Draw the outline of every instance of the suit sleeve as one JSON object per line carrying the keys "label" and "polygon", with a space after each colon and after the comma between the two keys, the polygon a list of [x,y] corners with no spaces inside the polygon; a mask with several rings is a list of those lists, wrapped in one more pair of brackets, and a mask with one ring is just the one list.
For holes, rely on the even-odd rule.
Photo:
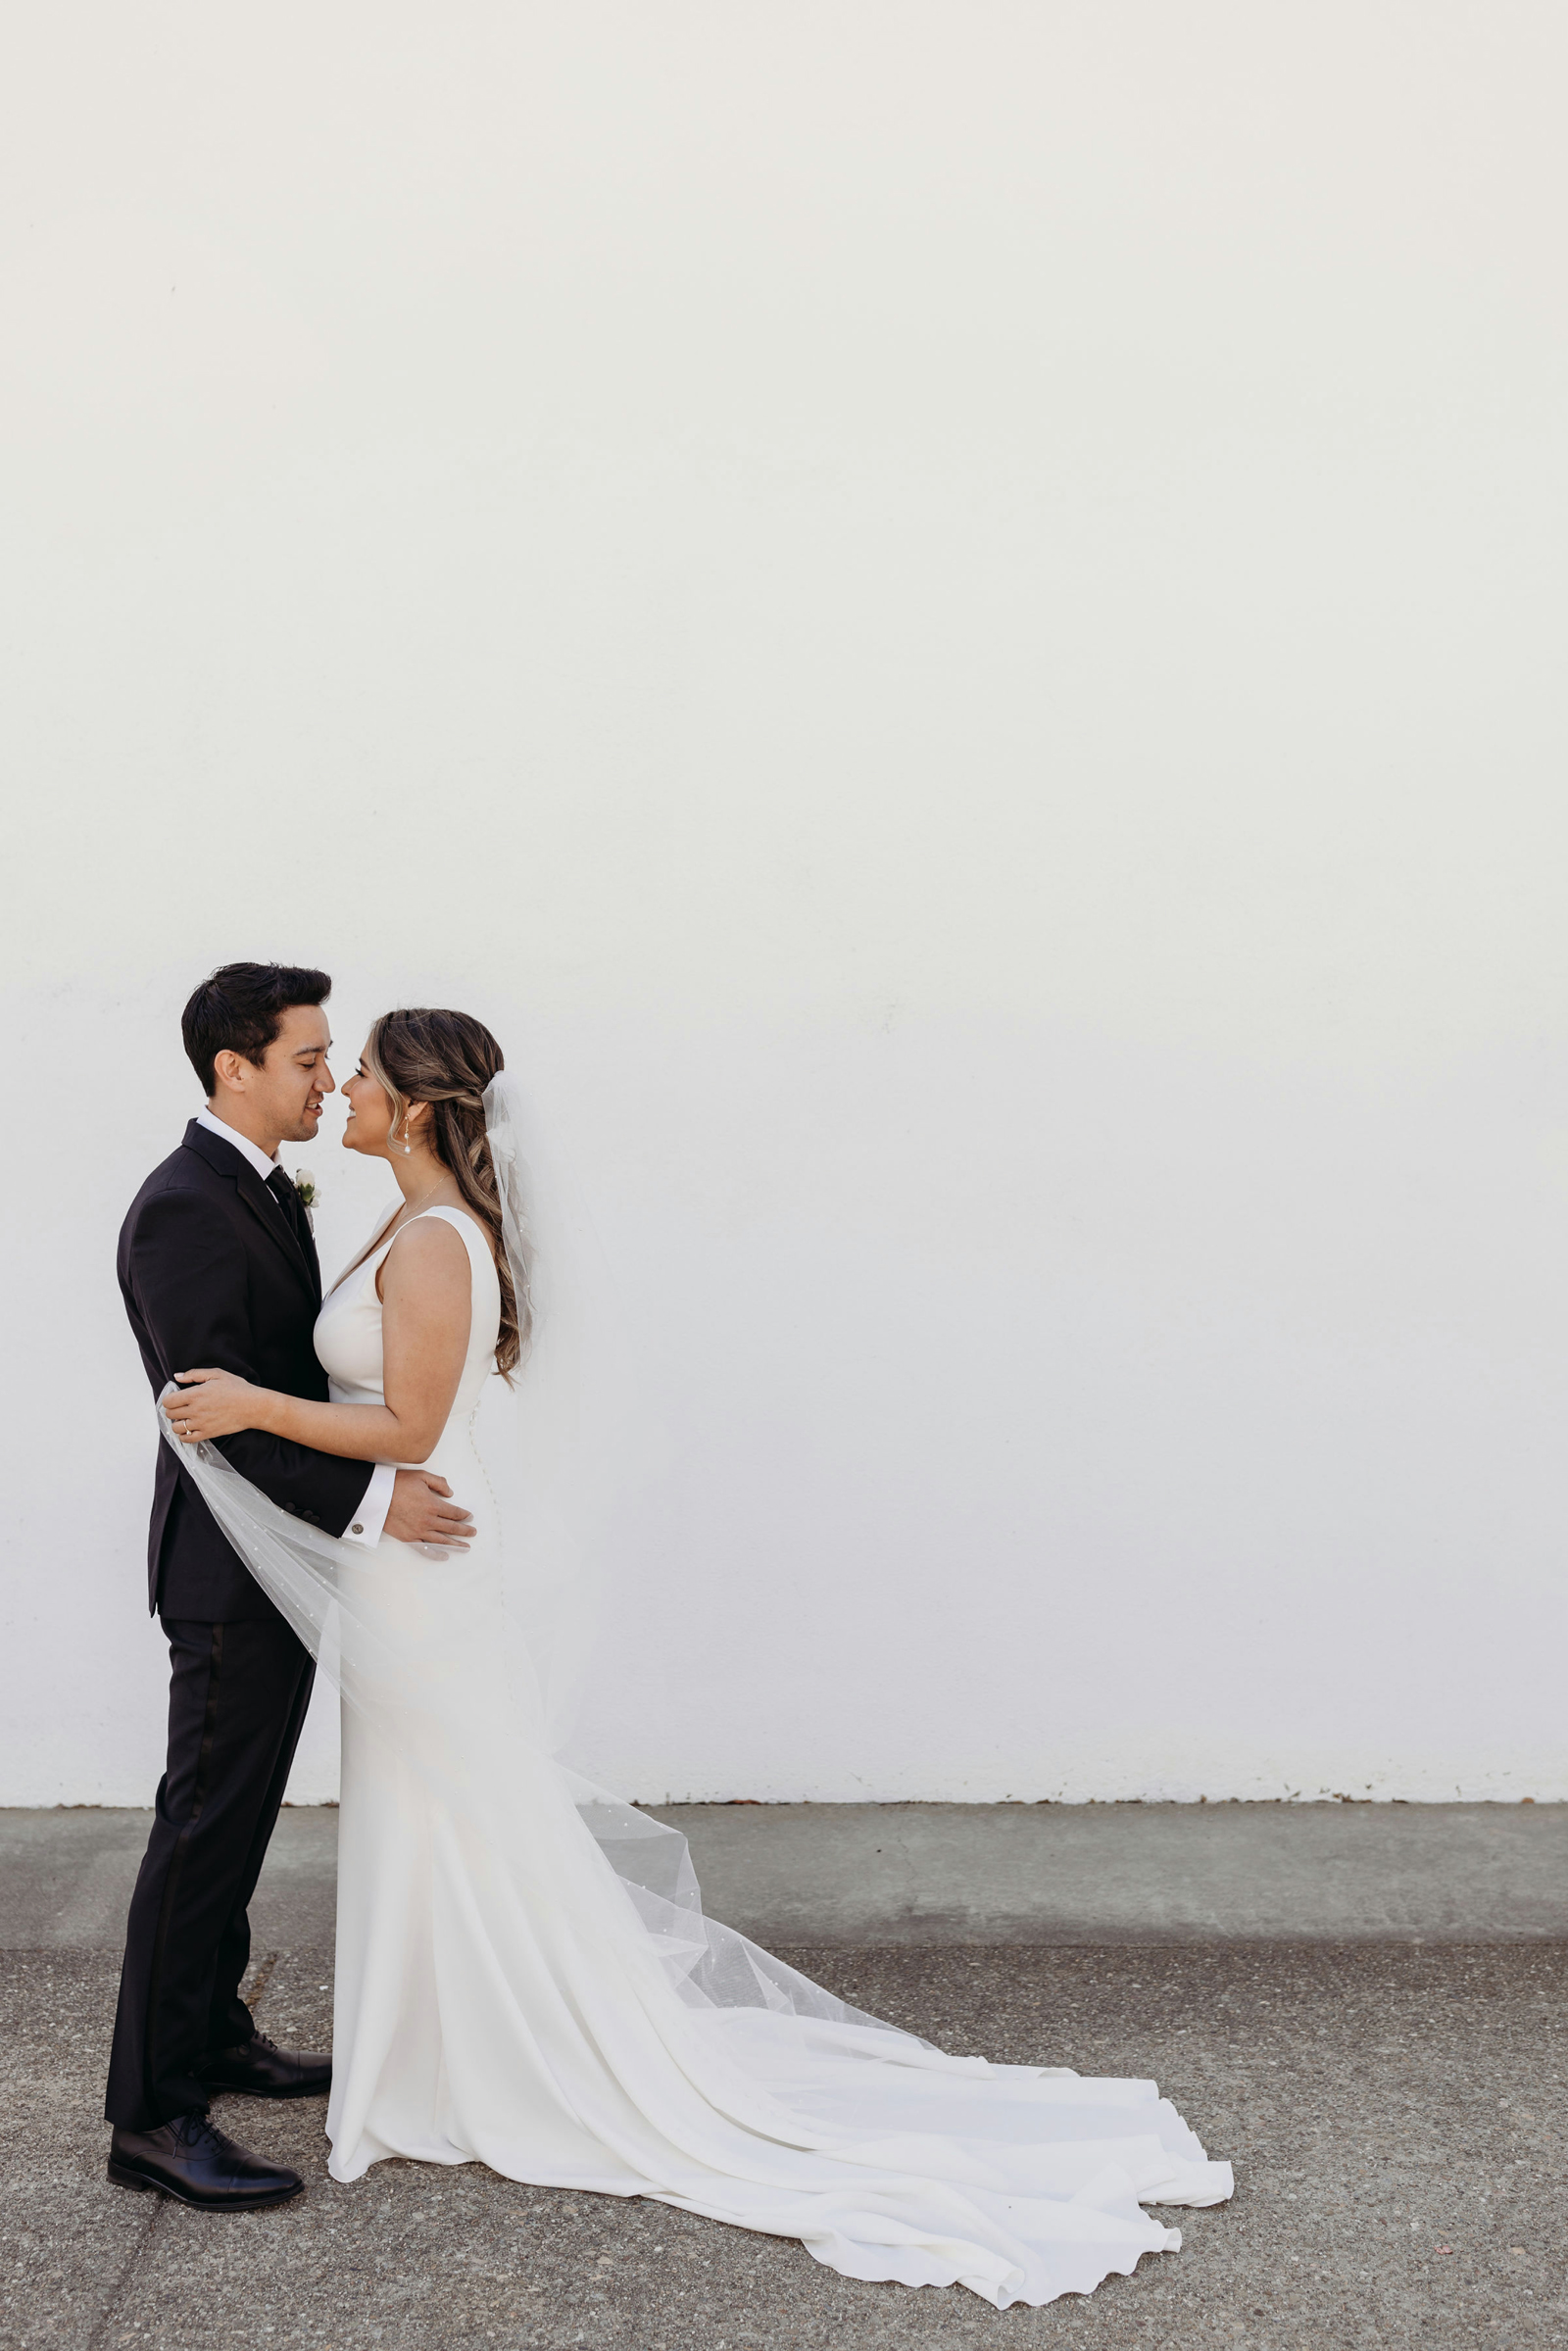
{"label": "suit sleeve", "polygon": [[[167,1381],[175,1371],[209,1365],[261,1384],[252,1357],[246,1307],[247,1270],[245,1255],[222,1213],[197,1194],[166,1193],[150,1200],[139,1215],[129,1250],[129,1278]],[[283,1509],[334,1536],[343,1534],[371,1482],[374,1464],[337,1457],[257,1430],[219,1439],[220,1449],[238,1471]]]}

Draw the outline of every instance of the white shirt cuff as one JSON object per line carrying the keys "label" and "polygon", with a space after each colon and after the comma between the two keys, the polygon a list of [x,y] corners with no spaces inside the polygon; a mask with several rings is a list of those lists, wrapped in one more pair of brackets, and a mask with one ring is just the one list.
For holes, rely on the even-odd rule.
{"label": "white shirt cuff", "polygon": [[373,1548],[379,1542],[393,1497],[396,1474],[395,1464],[376,1464],[351,1524],[344,1531],[342,1540],[361,1547]]}

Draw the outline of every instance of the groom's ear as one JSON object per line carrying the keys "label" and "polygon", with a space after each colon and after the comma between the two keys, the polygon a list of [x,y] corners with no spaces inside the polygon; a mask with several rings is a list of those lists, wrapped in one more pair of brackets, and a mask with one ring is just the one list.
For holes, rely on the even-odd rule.
{"label": "groom's ear", "polygon": [[226,1088],[238,1092],[246,1091],[247,1073],[252,1077],[256,1074],[254,1065],[238,1053],[230,1049],[222,1049],[214,1054],[213,1065],[217,1091]]}

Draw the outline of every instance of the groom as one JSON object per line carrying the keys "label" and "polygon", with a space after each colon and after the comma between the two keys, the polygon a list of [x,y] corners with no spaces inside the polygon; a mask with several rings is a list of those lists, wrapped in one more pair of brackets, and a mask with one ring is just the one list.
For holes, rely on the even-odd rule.
{"label": "groom", "polygon": [[[311,1692],[314,1661],[227,1542],[168,1444],[160,1441],[150,1531],[149,1607],[160,1615],[172,1655],[168,1762],[129,1915],[105,2107],[113,2130],[109,2179],[209,2210],[253,2210],[299,2193],[300,2176],[236,2145],[207,2119],[209,2093],[220,2090],[279,2098],[319,2094],[330,2086],[331,2058],[281,2051],[257,2031],[239,1993],[251,1941],[246,1912],[275,1821]],[[331,1078],[324,971],[242,962],[214,971],[183,1011],[183,1043],[208,1101],[176,1151],[144,1183],[120,1233],[118,1278],[155,1396],[178,1367],[209,1363],[301,1397],[326,1400],[328,1388],[312,1344],[322,1289],[311,1228],[292,1182],[275,1161],[279,1143],[314,1140]],[[410,1543],[451,1543],[469,1530],[469,1518],[437,1476],[332,1456],[254,1431],[219,1441],[232,1465],[287,1511],[346,1541],[372,1547],[383,1532]]]}

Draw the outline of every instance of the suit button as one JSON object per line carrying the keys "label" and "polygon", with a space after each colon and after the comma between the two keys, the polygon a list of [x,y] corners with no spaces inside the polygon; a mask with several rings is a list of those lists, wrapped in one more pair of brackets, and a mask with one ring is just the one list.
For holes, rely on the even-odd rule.
{"label": "suit button", "polygon": [[354,1522],[350,1531],[356,1535],[361,1535],[364,1531],[364,1527],[362,1522]]}

